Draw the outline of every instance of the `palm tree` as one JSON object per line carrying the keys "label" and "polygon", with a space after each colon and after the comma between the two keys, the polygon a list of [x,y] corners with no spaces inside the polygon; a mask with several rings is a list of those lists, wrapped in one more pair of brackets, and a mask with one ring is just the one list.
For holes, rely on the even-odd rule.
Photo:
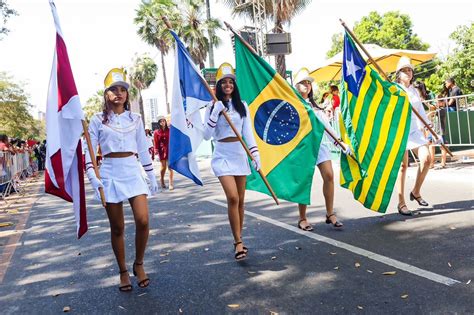
{"label": "palm tree", "polygon": [[138,97],[140,112],[142,119],[143,124],[145,124],[144,117],[144,111],[143,100],[141,92],[144,89],[148,88],[155,79],[158,69],[153,59],[145,55],[135,59],[132,66],[129,71],[129,76],[131,84],[138,90]]}
{"label": "palm tree", "polygon": [[170,113],[170,106],[168,98],[168,86],[164,58],[168,53],[173,43],[172,37],[164,23],[161,20],[162,16],[166,16],[173,22],[177,21],[178,12],[175,4],[170,0],[154,0],[149,2],[140,4],[137,14],[134,20],[135,23],[139,28],[137,32],[140,37],[148,44],[156,47],[160,51],[163,77],[165,94],[166,109],[168,114]]}
{"label": "palm tree", "polygon": [[[178,33],[185,44],[188,51],[194,62],[199,65],[200,69],[204,68],[206,59],[211,46],[216,47],[220,45],[221,41],[219,37],[215,35],[217,30],[222,28],[221,22],[217,19],[206,17],[206,8],[204,0],[184,0],[180,9],[182,13],[181,19],[181,23],[179,23]],[[205,35],[209,33],[210,39]]]}
{"label": "palm tree", "polygon": [[[272,21],[274,25],[273,29],[273,33],[283,33],[284,31],[283,25],[291,23],[291,20],[308,6],[311,2],[311,0],[260,0],[265,2],[265,10],[267,18]],[[245,16],[253,18],[253,5],[239,8],[236,8],[236,0],[222,0],[226,5],[233,9],[233,15]],[[286,64],[285,55],[276,55],[276,63],[277,71],[284,77],[286,77]]]}

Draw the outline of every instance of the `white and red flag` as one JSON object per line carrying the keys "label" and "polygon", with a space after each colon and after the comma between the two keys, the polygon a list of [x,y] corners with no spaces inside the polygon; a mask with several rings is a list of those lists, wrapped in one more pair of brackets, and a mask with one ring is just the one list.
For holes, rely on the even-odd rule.
{"label": "white and red flag", "polygon": [[82,154],[81,141],[81,135],[83,131],[82,122],[84,117],[72,72],[54,1],[50,1],[51,8],[56,28],[56,44],[49,86],[46,115],[47,148],[45,180],[45,192],[59,197],[73,203],[77,230],[77,237],[79,238],[88,230],[87,223]]}

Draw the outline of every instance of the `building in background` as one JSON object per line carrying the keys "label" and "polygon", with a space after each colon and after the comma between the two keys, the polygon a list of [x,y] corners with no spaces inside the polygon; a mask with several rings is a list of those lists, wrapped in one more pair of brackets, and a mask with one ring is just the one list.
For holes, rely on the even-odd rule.
{"label": "building in background", "polygon": [[159,115],[158,112],[158,99],[156,98],[151,98],[147,99],[144,99],[144,104],[145,124],[145,128],[151,128],[152,124],[152,122],[157,122],[157,119]]}
{"label": "building in background", "polygon": [[40,121],[45,121],[46,119],[46,113],[40,110],[38,110],[37,115],[37,119]]}

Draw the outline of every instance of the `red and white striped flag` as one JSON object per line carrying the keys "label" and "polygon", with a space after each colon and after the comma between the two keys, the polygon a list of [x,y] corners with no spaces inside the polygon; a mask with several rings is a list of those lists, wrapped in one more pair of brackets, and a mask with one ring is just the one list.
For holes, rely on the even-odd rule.
{"label": "red and white striped flag", "polygon": [[50,0],[50,4],[56,28],[56,44],[49,87],[46,114],[47,148],[45,180],[45,192],[59,197],[73,204],[77,229],[77,237],[79,238],[88,230],[87,223],[82,154],[81,141],[81,135],[83,131],[82,122],[84,117],[69,61],[67,52],[54,2]]}

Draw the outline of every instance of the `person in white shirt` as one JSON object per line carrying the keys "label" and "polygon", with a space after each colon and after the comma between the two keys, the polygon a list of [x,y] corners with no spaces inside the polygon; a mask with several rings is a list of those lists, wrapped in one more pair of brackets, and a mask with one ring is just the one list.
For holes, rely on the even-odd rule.
{"label": "person in white shirt", "polygon": [[[137,277],[138,287],[147,287],[150,282],[143,267],[144,256],[149,232],[147,195],[152,195],[158,191],[158,187],[154,173],[151,158],[148,151],[149,145],[140,115],[130,112],[128,85],[122,69],[114,68],[107,75],[104,81],[105,86],[103,112],[94,115],[90,120],[89,130],[93,151],[100,145],[104,159],[100,169],[100,180],[96,177],[88,151],[86,155],[86,173],[100,201],[99,188],[103,188],[106,200],[106,209],[111,229],[111,243],[119,267],[120,279],[119,290],[128,292],[132,290],[129,274],[127,270],[125,258],[124,227],[123,201],[128,199],[132,208],[136,228],[135,241],[136,251],[133,266],[133,273]],[[150,184],[150,189],[142,175],[141,167],[145,170]],[[141,165],[137,159],[137,154]]]}
{"label": "person in white shirt", "polygon": [[253,166],[258,172],[260,168],[260,158],[258,149],[253,135],[250,116],[247,106],[241,99],[235,80],[234,71],[230,64],[224,63],[219,68],[216,75],[216,96],[219,101],[208,107],[205,114],[204,137],[208,141],[212,136],[215,141],[215,147],[211,163],[212,170],[219,180],[226,196],[228,209],[228,216],[234,239],[235,260],[245,259],[248,254],[248,248],[243,245],[242,234],[244,219],[244,202],[246,182],[246,176],[251,173],[246,152],[221,112],[225,111],[239,133],[243,136],[254,159]]}
{"label": "person in white shirt", "polygon": [[[334,228],[339,229],[343,227],[342,223],[338,221],[333,209],[334,199],[334,177],[331,159],[331,153],[326,144],[321,143],[318,153],[317,161],[316,163],[323,180],[323,194],[325,199],[326,213],[326,224],[331,224]],[[312,82],[315,80],[309,76],[309,72],[306,68],[302,68],[296,75],[294,80],[296,89],[300,94],[312,107],[317,117],[333,135],[338,135],[330,125],[327,117],[324,112],[324,108],[319,107],[314,101],[313,97]],[[314,230],[312,226],[308,221],[306,216],[307,204],[298,204],[299,214],[298,228],[308,232]],[[350,154],[350,149],[347,144],[340,150],[345,154]]]}
{"label": "person in white shirt", "polygon": [[[421,197],[421,187],[429,170],[431,160],[429,152],[428,141],[423,132],[424,126],[417,116],[412,112],[411,117],[409,134],[407,144],[407,150],[412,150],[417,155],[419,160],[417,173],[414,187],[410,194],[410,200],[416,200],[419,205],[428,207],[428,203]],[[411,63],[411,61],[408,57],[402,56],[398,62],[396,74],[396,81],[407,93],[411,105],[421,115],[425,122],[429,122],[424,109],[418,92],[413,85],[414,79],[414,68]],[[408,164],[408,151],[405,151],[397,181],[398,199],[398,212],[402,215],[406,215],[410,216],[414,214],[407,206],[404,196],[405,183]],[[441,140],[436,143],[440,143],[442,138],[438,137]]]}

